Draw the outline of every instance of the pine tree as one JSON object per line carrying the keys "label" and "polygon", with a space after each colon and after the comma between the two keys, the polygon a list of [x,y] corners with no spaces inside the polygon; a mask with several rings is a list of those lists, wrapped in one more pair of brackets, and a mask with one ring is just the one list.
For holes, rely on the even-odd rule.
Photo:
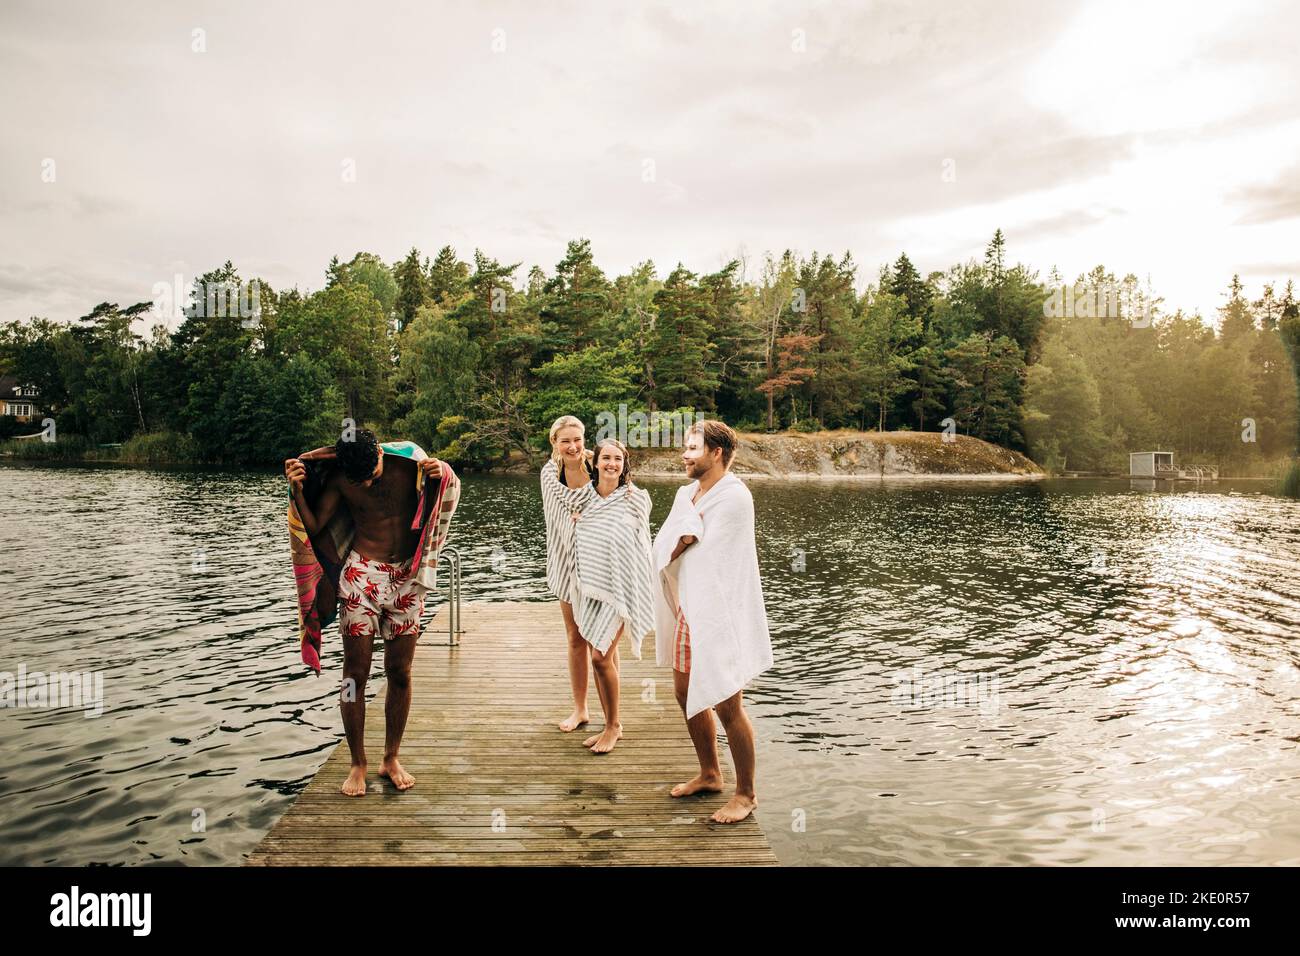
{"label": "pine tree", "polygon": [[1220,315],[1220,336],[1226,341],[1236,340],[1254,331],[1256,327],[1250,307],[1243,294],[1243,287],[1238,275],[1234,274],[1229,287],[1227,303],[1219,309]]}
{"label": "pine tree", "polygon": [[707,321],[710,308],[708,293],[697,284],[696,275],[679,264],[664,282],[664,286],[653,297],[657,318],[651,340],[651,350],[656,357],[655,370],[657,407],[666,410],[681,408],[709,408],[718,380],[714,358],[715,347],[710,341],[710,328]]}
{"label": "pine tree", "polygon": [[568,242],[565,257],[557,264],[555,273],[543,287],[545,302],[540,313],[548,348],[554,355],[579,350],[595,342],[601,329],[607,326],[614,312],[614,289],[594,262],[589,239],[581,239]]}
{"label": "pine tree", "polygon": [[429,300],[446,310],[456,307],[467,291],[470,274],[470,265],[459,260],[453,247],[446,245],[440,249],[434,260],[427,268],[427,295]]}
{"label": "pine tree", "polygon": [[906,300],[907,313],[920,321],[923,332],[928,328],[933,292],[904,252],[894,264],[887,291]]}
{"label": "pine tree", "polygon": [[418,250],[413,247],[405,258],[393,269],[399,290],[397,301],[398,331],[403,331],[408,327],[422,307],[430,300],[429,283],[422,267]]}
{"label": "pine tree", "polygon": [[924,431],[927,421],[935,422],[946,413],[945,397],[950,386],[950,378],[943,366],[940,345],[932,330],[925,338],[923,345],[912,353],[914,387],[911,393],[909,408],[914,418],[918,431]]}
{"label": "pine tree", "polygon": [[1024,365],[1017,344],[1005,336],[995,337],[985,332],[974,334],[947,352],[955,387],[954,415],[968,432],[984,440],[1020,448],[1024,447],[1019,402]]}
{"label": "pine tree", "polygon": [[887,291],[871,295],[865,311],[861,338],[856,344],[865,380],[866,392],[875,406],[877,430],[884,431],[888,422],[888,414],[896,399],[912,390],[917,385],[911,374],[915,366],[915,348],[910,345],[919,335],[920,320],[909,314],[906,300]]}

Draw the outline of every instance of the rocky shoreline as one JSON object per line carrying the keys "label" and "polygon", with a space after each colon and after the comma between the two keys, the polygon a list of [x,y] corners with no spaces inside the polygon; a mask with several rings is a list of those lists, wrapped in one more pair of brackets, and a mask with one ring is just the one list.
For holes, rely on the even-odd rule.
{"label": "rocky shoreline", "polygon": [[[731,470],[743,478],[822,479],[1028,480],[1046,478],[1045,471],[1022,454],[966,435],[947,436],[933,432],[867,432],[840,430],[815,433],[740,433],[741,443]],[[633,469],[638,477],[682,478],[681,450],[677,448],[632,448]],[[517,460],[506,466],[490,470],[499,473],[518,473],[536,469]]]}

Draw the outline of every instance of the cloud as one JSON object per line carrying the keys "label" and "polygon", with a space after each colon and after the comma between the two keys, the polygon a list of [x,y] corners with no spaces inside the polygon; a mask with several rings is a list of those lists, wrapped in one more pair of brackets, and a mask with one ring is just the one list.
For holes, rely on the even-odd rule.
{"label": "cloud", "polygon": [[[1296,214],[1294,158],[1300,151],[1300,90],[1287,40],[1300,29],[1300,11],[1269,4],[1268,15],[1167,16],[1092,3],[1009,0],[962,7],[943,0],[849,4],[720,2],[707,4],[567,2],[558,7],[487,1],[472,5],[403,5],[360,20],[344,0],[191,9],[163,4],[116,7],[76,0],[56,6],[7,4],[0,13],[0,112],[7,138],[0,164],[0,321],[35,314],[74,318],[98,301],[147,299],[152,283],[207,270],[227,260],[279,287],[320,288],[329,257],[367,248],[389,261],[452,244],[466,259],[476,246],[497,260],[554,267],[572,238],[589,237],[603,271],[614,276],[647,259],[708,272],[734,250],[851,250],[867,279],[904,247],[923,268],[941,268],[980,251],[998,225],[1030,266],[1151,257],[1163,295],[1189,308],[1219,301],[1202,276],[1273,258],[1281,236],[1263,234]],[[58,157],[58,185],[39,182],[40,159]],[[340,185],[342,158],[357,160],[357,182]],[[206,53],[190,49],[195,26],[206,29]],[[655,181],[641,178],[646,158],[655,160]],[[955,163],[956,181],[943,180],[944,160]],[[1205,90],[1214,90],[1213,110],[1199,108]]]}
{"label": "cloud", "polygon": [[1300,163],[1284,171],[1275,179],[1269,182],[1247,186],[1236,190],[1228,196],[1230,201],[1243,208],[1236,221],[1237,225],[1254,225],[1292,219],[1300,216]]}
{"label": "cloud", "polygon": [[1242,267],[1240,273],[1245,276],[1260,277],[1267,279],[1276,279],[1281,281],[1276,291],[1280,291],[1280,285],[1285,285],[1285,280],[1300,277],[1300,259],[1296,260],[1253,263]]}
{"label": "cloud", "polygon": [[32,186],[26,199],[11,195],[0,197],[0,215],[13,216],[28,214],[43,216],[68,215],[82,220],[127,214],[132,208],[130,203],[107,195],[94,195],[74,189],[60,189],[55,183]]}
{"label": "cloud", "polygon": [[1090,228],[1113,217],[1126,215],[1125,210],[1115,207],[1093,207],[1069,210],[1029,222],[1009,225],[1003,232],[1014,237],[1017,242],[1027,242],[1042,239],[1059,239]]}

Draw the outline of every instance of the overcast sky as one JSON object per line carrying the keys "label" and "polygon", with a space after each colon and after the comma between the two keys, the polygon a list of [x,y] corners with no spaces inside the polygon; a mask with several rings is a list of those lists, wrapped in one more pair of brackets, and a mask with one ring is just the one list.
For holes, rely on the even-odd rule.
{"label": "overcast sky", "polygon": [[0,11],[0,319],[80,316],[98,301],[149,301],[155,283],[190,278],[227,260],[277,287],[321,288],[328,259],[368,249],[391,262],[416,245],[428,256],[450,242],[466,260],[477,246],[500,261],[553,269],[571,238],[591,238],[597,262],[611,278],[649,257],[665,276],[677,262],[706,272],[743,253],[754,276],[764,251],[852,252],[863,284],[904,250],[924,273],[979,255],[996,227],[1004,229],[1011,259],[1071,277],[1098,264],[1150,278],[1167,306],[1213,314],[1234,271],[1257,296],[1263,281],[1300,277],[1300,14],[1292,3],[1061,2],[818,4],[700,3],[22,3],[6,0]]}

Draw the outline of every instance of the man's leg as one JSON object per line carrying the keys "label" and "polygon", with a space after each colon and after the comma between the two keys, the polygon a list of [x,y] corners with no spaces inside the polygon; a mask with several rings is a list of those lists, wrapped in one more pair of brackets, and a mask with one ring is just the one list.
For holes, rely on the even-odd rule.
{"label": "man's leg", "polygon": [[378,611],[369,592],[371,565],[353,549],[347,556],[338,585],[340,599],[339,626],[344,646],[343,679],[340,694],[340,708],[346,736],[351,754],[351,770],[341,789],[347,796],[363,796],[366,791],[365,777],[367,768],[364,735],[365,711],[365,689],[371,667],[374,638],[378,635]]}
{"label": "man's leg", "polygon": [[412,698],[411,667],[418,637],[418,617],[417,628],[413,633],[397,634],[385,642],[385,673],[387,680],[385,707],[385,749],[379,775],[388,778],[398,790],[411,789],[416,779],[404,769],[397,758],[408,717]]}
{"label": "man's leg", "polygon": [[568,667],[574,706],[572,713],[558,724],[559,729],[567,733],[588,722],[589,716],[587,705],[588,687],[588,667],[589,645],[581,635],[574,617],[571,603],[560,601],[566,631]]}
{"label": "man's leg", "polygon": [[755,768],[755,750],[752,726],[743,708],[742,692],[738,693],[717,705],[716,710],[726,732],[729,746],[736,769],[737,781],[735,795],[711,817],[716,823],[733,823],[742,820],[751,814],[757,804],[754,784]]}
{"label": "man's leg", "polygon": [[366,791],[366,759],[364,737],[365,707],[365,687],[371,668],[373,632],[359,633],[348,637],[345,629],[344,643],[343,679],[340,692],[340,710],[351,757],[350,772],[340,790],[347,796],[363,796]]}
{"label": "man's leg", "polygon": [[[716,744],[716,733],[711,710],[707,709],[687,720],[687,727],[700,764],[700,773],[690,781],[674,786],[670,792],[673,797],[687,796],[700,792],[722,792],[723,784]],[[673,670],[675,697],[684,714],[686,709],[689,674]]]}

